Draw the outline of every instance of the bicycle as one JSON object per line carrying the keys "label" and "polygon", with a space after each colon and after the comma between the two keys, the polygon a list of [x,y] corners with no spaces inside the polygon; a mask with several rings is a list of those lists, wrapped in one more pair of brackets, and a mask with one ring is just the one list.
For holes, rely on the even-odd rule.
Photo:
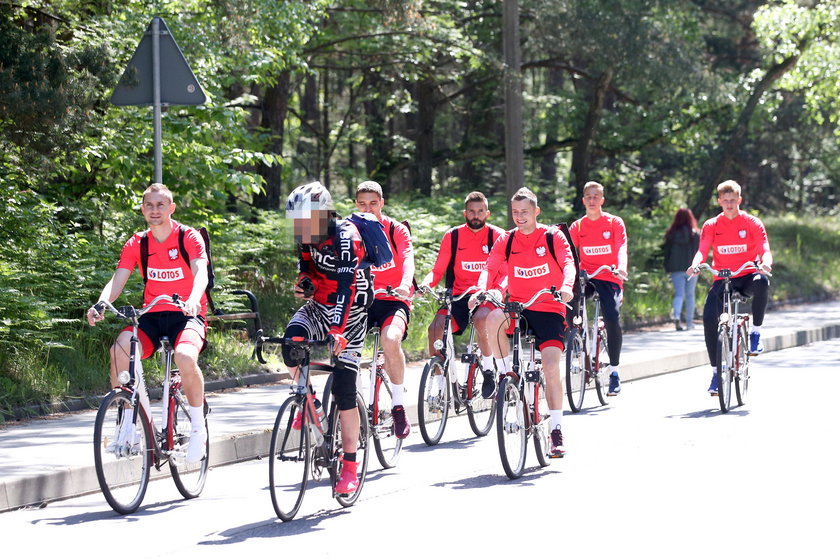
{"label": "bicycle", "polygon": [[[734,381],[738,406],[744,406],[749,385],[749,362],[750,358],[749,345],[750,317],[749,313],[739,313],[739,305],[748,299],[734,289],[730,280],[751,266],[763,271],[759,262],[748,261],[734,272],[728,269],[716,270],[706,263],[702,263],[693,268],[697,271],[706,270],[724,280],[723,293],[723,310],[719,317],[717,341],[717,374],[719,406],[723,414],[731,409],[731,386]],[[763,272],[769,276],[769,272]]]}
{"label": "bicycle", "polygon": [[[177,294],[172,296],[162,295],[154,298],[148,306],[138,310],[131,306],[115,308],[110,302],[100,301],[94,306],[99,313],[108,310],[132,325],[129,369],[118,374],[119,385],[103,397],[96,416],[93,439],[95,468],[99,485],[109,505],[120,514],[130,514],[138,509],[145,495],[150,480],[152,464],[159,472],[164,464],[169,464],[171,476],[180,494],[188,500],[197,497],[204,488],[209,462],[209,434],[205,440],[206,452],[204,458],[197,463],[186,463],[185,456],[190,437],[191,424],[186,397],[182,393],[179,371],[172,366],[173,346],[166,336],[161,338],[161,356],[164,373],[160,413],[161,430],[157,429],[138,351],[139,345],[138,330],[139,318],[160,302],[169,301],[182,308],[182,302]],[[209,408],[205,399],[204,404],[205,427]]]}
{"label": "bicycle", "polygon": [[[502,308],[514,325],[512,345],[513,351],[513,371],[502,375],[499,383],[495,405],[497,436],[501,461],[505,472],[510,479],[520,478],[524,471],[528,438],[532,438],[538,463],[542,467],[549,465],[549,432],[550,416],[545,391],[545,379],[541,358],[536,356],[537,352],[534,335],[527,332],[523,333],[519,323],[522,312],[536,302],[539,297],[547,293],[558,299],[560,293],[553,287],[539,291],[527,302],[503,301],[486,292],[478,295],[478,301],[489,301]],[[528,346],[527,361],[523,363],[521,358],[523,341]]]}
{"label": "bicycle", "polygon": [[[367,408],[370,428],[377,457],[383,468],[393,468],[397,464],[404,440],[396,437],[392,412],[392,391],[389,377],[385,369],[384,355],[380,345],[380,324],[368,325],[368,335],[373,337],[372,354],[369,377],[369,404]],[[386,289],[375,290],[374,295],[383,294],[396,295],[390,286]]]}
{"label": "bicycle", "polygon": [[[314,340],[301,337],[284,338],[270,337],[259,337],[256,342],[255,351],[259,359],[263,362],[262,347],[266,344],[279,344],[287,347],[291,357],[299,363],[298,378],[290,388],[290,395],[280,407],[272,431],[269,452],[269,488],[274,509],[280,520],[289,521],[296,516],[302,503],[310,478],[319,483],[327,472],[333,497],[344,507],[352,506],[360,496],[367,475],[369,429],[365,404],[361,395],[357,393],[357,409],[360,419],[360,431],[356,454],[359,465],[359,485],[352,494],[339,494],[334,490],[343,462],[341,426],[337,405],[333,399],[328,400],[326,394],[329,388],[325,389],[324,401],[330,412],[326,415],[316,398],[310,376],[310,358],[313,347],[331,345],[331,340]],[[331,372],[327,385],[331,387],[332,365],[317,364],[320,368]],[[300,426],[294,426],[296,419],[300,422]]]}
{"label": "bicycle", "polygon": [[451,307],[453,303],[474,293],[478,288],[473,287],[453,298],[451,288],[436,292],[429,290],[423,290],[432,295],[445,310],[443,334],[442,339],[435,341],[435,348],[441,355],[431,357],[425,366],[421,377],[418,401],[418,420],[421,434],[427,445],[433,446],[440,442],[449,417],[450,403],[454,406],[457,415],[465,408],[472,431],[479,437],[487,435],[491,428],[495,413],[493,398],[484,399],[481,394],[481,386],[483,378],[478,347],[475,337],[475,330],[471,323],[469,340],[465,352],[460,357],[460,361],[467,366],[466,378],[462,384],[457,378],[454,363],[455,352],[451,324]]}
{"label": "bicycle", "polygon": [[605,271],[616,271],[615,266],[603,265],[590,274],[583,270],[579,271],[577,301],[576,308],[578,312],[573,318],[565,336],[566,358],[566,392],[571,411],[575,414],[581,410],[586,389],[594,381],[597,395],[601,405],[607,405],[610,370],[607,336],[603,319],[600,312],[600,299],[597,289],[593,295],[593,319],[590,324],[587,310],[585,289],[592,278]]}

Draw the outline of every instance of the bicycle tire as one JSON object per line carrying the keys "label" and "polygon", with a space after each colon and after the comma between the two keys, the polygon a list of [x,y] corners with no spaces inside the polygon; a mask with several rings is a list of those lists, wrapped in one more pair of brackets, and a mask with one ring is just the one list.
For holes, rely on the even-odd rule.
{"label": "bicycle tire", "polygon": [[538,462],[541,467],[545,467],[549,465],[550,461],[550,436],[551,426],[549,410],[546,393],[544,377],[541,375],[538,387],[538,398],[531,429],[533,438],[535,454]]}
{"label": "bicycle tire", "polygon": [[450,404],[450,386],[443,367],[443,363],[440,358],[435,357],[430,359],[424,368],[421,378],[418,400],[418,421],[422,438],[428,446],[435,446],[441,439],[448,419]]}
{"label": "bicycle tire", "polygon": [[595,379],[596,392],[601,405],[607,405],[610,377],[609,351],[606,332],[605,328],[599,328],[596,343],[595,354],[592,363],[593,376]]}
{"label": "bicycle tire", "polygon": [[100,488],[109,505],[117,512],[124,515],[135,512],[141,504],[147,490],[154,456],[154,444],[146,415],[142,408],[137,409],[138,415],[132,437],[134,442],[129,448],[122,447],[122,452],[108,449],[110,443],[119,441],[120,424],[124,420],[131,420],[128,416],[136,410],[128,407],[132,395],[124,389],[114,389],[102,399],[96,416],[93,441],[95,469]]}
{"label": "bicycle tire", "polygon": [[739,327],[737,341],[737,348],[735,356],[736,362],[736,372],[735,381],[736,397],[739,407],[745,404],[749,386],[749,365],[750,357],[747,350],[749,342],[748,329],[747,324],[745,323]]}
{"label": "bicycle tire", "polygon": [[730,339],[728,327],[723,326],[719,329],[717,342],[718,362],[717,367],[718,395],[720,408],[722,413],[727,413],[730,409],[732,374],[732,355],[730,349]]}
{"label": "bicycle tire", "polygon": [[330,422],[332,439],[334,451],[334,459],[331,463],[331,476],[333,492],[338,503],[344,507],[350,507],[357,501],[365,484],[369,457],[369,446],[370,434],[366,407],[361,395],[357,394],[357,410],[360,417],[360,431],[357,446],[356,457],[360,467],[357,472],[359,479],[359,485],[353,493],[348,495],[336,494],[333,489],[340,473],[338,472],[339,460],[343,453],[341,435],[341,424],[338,414],[338,407],[334,405]]}
{"label": "bicycle tire", "polygon": [[[283,521],[291,521],[299,511],[307,488],[314,450],[309,425],[311,421],[304,412],[302,398],[297,396],[289,396],[280,408],[273,427],[269,451],[269,487],[272,503],[277,516]],[[295,430],[291,425],[298,414],[302,415],[300,429]]]}
{"label": "bicycle tire", "polygon": [[398,462],[400,453],[404,440],[396,437],[392,413],[392,390],[385,374],[377,372],[375,384],[374,402],[369,405],[370,430],[376,454],[379,461],[383,468],[388,469],[395,467]]}
{"label": "bicycle tire", "polygon": [[566,358],[566,392],[571,412],[578,413],[582,408],[586,386],[586,382],[589,368],[583,340],[580,329],[576,327],[568,330],[565,338]]}
{"label": "bicycle tire", "polygon": [[[209,464],[210,451],[209,444],[209,430],[206,418],[207,405],[206,400],[203,405],[205,430],[206,435],[205,446],[206,451],[204,457],[198,462],[188,463],[184,460],[178,460],[171,456],[169,463],[171,475],[178,490],[185,499],[192,499],[198,497],[201,493],[205,485]],[[170,415],[170,423],[172,434],[173,450],[179,453],[179,458],[184,453],[189,442],[191,429],[191,422],[187,412],[185,401],[177,396],[171,396],[169,405]]]}
{"label": "bicycle tire", "polygon": [[478,363],[473,362],[469,365],[465,387],[467,402],[467,408],[468,418],[471,428],[476,436],[482,437],[487,435],[491,429],[495,418],[495,407],[494,396],[488,399],[482,398],[481,387],[484,379],[482,371]]}
{"label": "bicycle tire", "polygon": [[511,479],[520,478],[524,470],[525,456],[527,445],[527,429],[525,425],[525,408],[521,393],[517,385],[510,376],[506,376],[501,380],[498,391],[496,421],[499,452],[503,468],[507,476]]}

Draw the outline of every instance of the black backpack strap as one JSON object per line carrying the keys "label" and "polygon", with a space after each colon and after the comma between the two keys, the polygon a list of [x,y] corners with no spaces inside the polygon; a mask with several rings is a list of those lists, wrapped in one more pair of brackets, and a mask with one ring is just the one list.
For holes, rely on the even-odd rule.
{"label": "black backpack strap", "polygon": [[513,229],[509,231],[509,235],[506,247],[506,253],[505,251],[506,260],[509,260],[512,248],[513,238],[516,230],[514,229]]}
{"label": "black backpack strap", "polygon": [[493,229],[488,226],[488,243],[487,241],[488,253],[492,248],[494,243],[493,234]]}
{"label": "black backpack strap", "polygon": [[147,232],[142,232],[140,240],[140,262],[144,285],[146,284],[147,280],[147,275],[149,252],[149,243],[148,236]]}
{"label": "black backpack strap", "polygon": [[454,228],[450,231],[451,249],[451,257],[445,273],[445,284],[446,288],[451,289],[454,284],[454,276],[455,262],[458,244],[458,228]]}

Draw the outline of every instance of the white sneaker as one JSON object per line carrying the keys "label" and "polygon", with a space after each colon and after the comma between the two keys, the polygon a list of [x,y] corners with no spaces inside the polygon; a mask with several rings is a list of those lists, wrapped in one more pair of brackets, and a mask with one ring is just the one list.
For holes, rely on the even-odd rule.
{"label": "white sneaker", "polygon": [[203,423],[199,428],[194,427],[191,433],[186,454],[186,461],[189,463],[193,463],[201,461],[205,457],[207,433]]}

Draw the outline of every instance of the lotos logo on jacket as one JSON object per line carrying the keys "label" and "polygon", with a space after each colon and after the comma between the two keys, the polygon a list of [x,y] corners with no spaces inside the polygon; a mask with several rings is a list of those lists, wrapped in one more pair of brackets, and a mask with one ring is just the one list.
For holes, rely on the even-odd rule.
{"label": "lotos logo on jacket", "polygon": [[590,256],[603,255],[607,255],[612,253],[612,245],[605,245],[603,246],[596,246],[582,247],[582,251],[585,255]]}
{"label": "lotos logo on jacket", "polygon": [[462,270],[466,272],[481,272],[486,270],[486,261],[472,261],[474,262],[466,261],[462,261]]}
{"label": "lotos logo on jacket", "polygon": [[514,277],[519,278],[528,279],[549,275],[549,267],[547,263],[536,267],[528,268],[514,266]]}
{"label": "lotos logo on jacket", "polygon": [[166,282],[171,282],[180,280],[184,278],[184,274],[182,268],[178,267],[178,268],[169,269],[149,268],[148,271],[148,279],[150,280]]}

